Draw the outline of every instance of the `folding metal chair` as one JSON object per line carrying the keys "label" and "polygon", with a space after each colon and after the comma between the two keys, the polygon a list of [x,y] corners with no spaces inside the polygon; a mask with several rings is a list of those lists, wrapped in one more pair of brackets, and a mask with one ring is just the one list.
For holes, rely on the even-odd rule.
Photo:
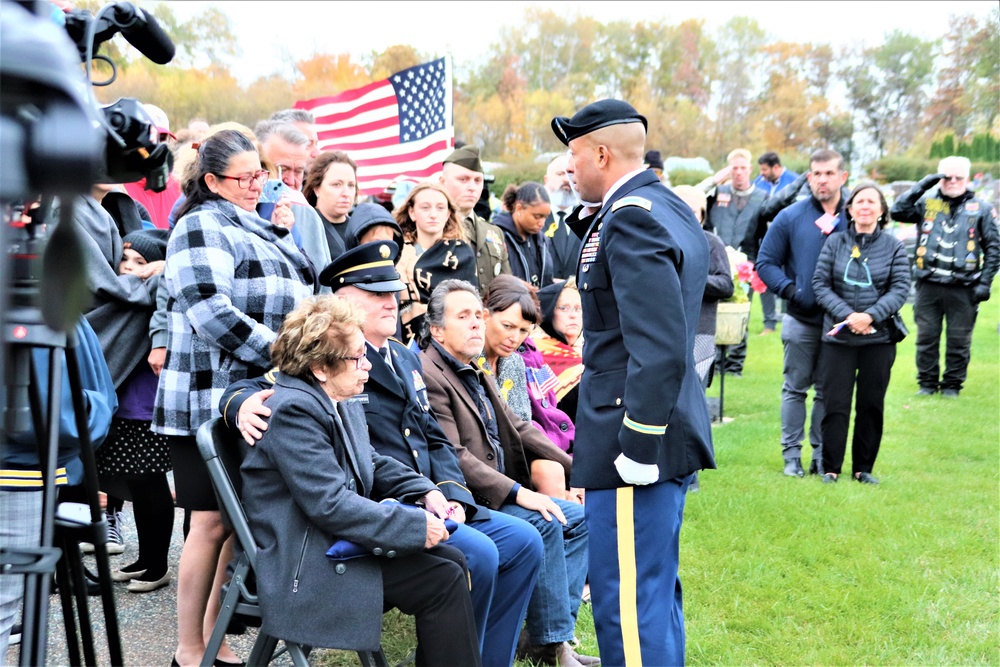
{"label": "folding metal chair", "polygon": [[[247,578],[255,571],[257,551],[241,501],[242,481],[239,471],[243,456],[242,443],[231,433],[221,418],[216,418],[200,426],[196,438],[200,453],[208,468],[219,503],[223,523],[234,532],[239,554],[231,580],[224,590],[220,613],[202,659],[201,667],[211,667],[215,661],[230,622],[235,614],[251,617],[260,618],[261,614],[256,592],[247,587]],[[283,653],[288,653],[295,667],[308,667],[308,654],[312,648],[284,640],[285,648],[275,652],[279,639],[260,631],[246,663],[251,666],[266,665]],[[389,667],[386,658],[381,648],[376,651],[357,651],[362,667]]]}

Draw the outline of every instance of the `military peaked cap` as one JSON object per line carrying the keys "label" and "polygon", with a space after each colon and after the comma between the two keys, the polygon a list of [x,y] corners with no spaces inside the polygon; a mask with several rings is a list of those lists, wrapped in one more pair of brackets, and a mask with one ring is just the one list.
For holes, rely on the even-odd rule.
{"label": "military peaked cap", "polygon": [[360,245],[344,253],[324,269],[320,275],[320,283],[330,287],[336,292],[339,288],[351,285],[367,291],[376,292],[393,292],[403,290],[405,286],[395,268],[393,259],[398,253],[398,245],[392,241],[376,241]]}

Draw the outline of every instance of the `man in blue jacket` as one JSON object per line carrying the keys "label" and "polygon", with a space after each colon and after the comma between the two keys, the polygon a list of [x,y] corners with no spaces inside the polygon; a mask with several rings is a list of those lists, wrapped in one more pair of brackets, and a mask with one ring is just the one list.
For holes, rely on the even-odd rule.
{"label": "man in blue jacket", "polygon": [[572,476],[573,486],[586,488],[586,520],[590,535],[590,581],[596,630],[603,665],[678,665],[684,662],[685,642],[680,581],[678,577],[679,541],[686,492],[697,469],[714,468],[710,421],[704,394],[694,363],[693,348],[709,264],[708,243],[690,208],[643,165],[647,120],[630,105],[620,100],[602,100],[586,106],[571,118],[557,117],[551,122],[555,134],[571,150],[567,169],[583,202],[601,202],[588,219],[576,278],[583,306],[584,372],[581,380]]}
{"label": "man in blue jacket", "polygon": [[808,181],[812,195],[782,210],[773,221],[764,237],[756,264],[757,273],[770,291],[786,300],[787,311],[783,318],[781,336],[784,349],[784,379],[781,404],[781,442],[785,476],[801,477],[805,474],[801,464],[801,450],[804,437],[807,392],[811,386],[815,386],[809,438],[813,448],[809,474],[820,474],[822,437],[820,428],[824,412],[823,396],[816,382],[822,330],[823,310],[816,302],[812,287],[812,280],[820,252],[828,236],[845,228],[848,224],[841,211],[847,196],[843,188],[849,174],[844,170],[842,157],[836,151],[821,149],[811,154]]}

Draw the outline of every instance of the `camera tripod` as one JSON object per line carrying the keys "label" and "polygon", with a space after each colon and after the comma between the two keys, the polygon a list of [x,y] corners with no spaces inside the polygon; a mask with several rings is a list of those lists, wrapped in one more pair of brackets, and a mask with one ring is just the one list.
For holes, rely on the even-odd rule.
{"label": "camera tripod", "polygon": [[[49,328],[39,308],[16,302],[18,289],[15,284],[15,302],[5,309],[2,324],[2,341],[5,348],[4,377],[7,396],[2,433],[7,447],[12,434],[35,435],[42,478],[42,508],[39,546],[27,548],[0,548],[0,571],[5,576],[26,575],[20,665],[45,665],[50,588],[53,574],[57,575],[70,664],[97,665],[97,659],[87,597],[87,585],[79,542],[90,542],[94,545],[111,665],[123,665],[123,660],[107,550],[107,522],[99,505],[97,472],[91,440],[77,349],[78,342],[75,328],[68,326],[65,332]],[[63,373],[64,362],[75,417],[89,516],[56,515],[56,471],[59,452]],[[44,402],[33,352],[42,350],[48,358],[47,390]],[[74,234],[70,204],[63,208],[59,235]]]}

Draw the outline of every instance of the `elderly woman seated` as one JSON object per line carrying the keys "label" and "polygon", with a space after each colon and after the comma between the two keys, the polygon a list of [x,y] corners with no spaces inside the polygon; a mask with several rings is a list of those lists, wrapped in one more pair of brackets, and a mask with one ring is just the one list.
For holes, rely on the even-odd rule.
{"label": "elderly woman seated", "polygon": [[[242,465],[244,504],[258,547],[257,579],[264,631],[276,637],[317,647],[375,650],[379,646],[382,612],[393,607],[416,617],[418,665],[480,665],[477,637],[462,553],[441,543],[449,536],[443,520],[449,503],[429,480],[391,458],[377,454],[369,443],[362,405],[350,399],[362,390],[371,366],[366,357],[362,317],[344,298],[327,295],[305,299],[285,320],[272,347],[272,361],[279,371],[268,405],[272,413],[267,431],[256,447],[250,449]],[[335,562],[326,557],[327,549],[337,540],[351,541],[370,555]]]}

